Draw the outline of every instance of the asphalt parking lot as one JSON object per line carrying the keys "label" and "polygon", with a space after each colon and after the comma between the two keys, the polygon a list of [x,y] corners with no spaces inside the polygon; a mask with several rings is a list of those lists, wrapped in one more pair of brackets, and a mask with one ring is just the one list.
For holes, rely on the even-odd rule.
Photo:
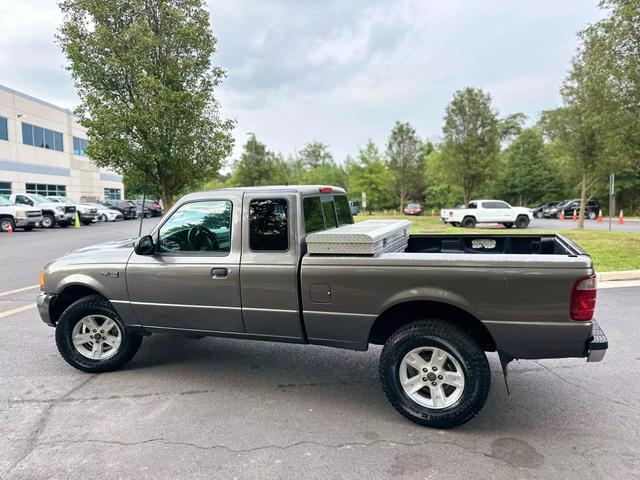
{"label": "asphalt parking lot", "polygon": [[[81,373],[68,366],[55,351],[54,330],[41,322],[33,305],[40,265],[69,250],[94,243],[136,235],[138,222],[94,225],[77,230],[38,231],[1,236],[0,327],[0,478],[322,478],[391,478],[556,479],[640,478],[640,327],[640,287],[600,290],[596,315],[609,338],[610,348],[603,362],[590,364],[578,359],[514,362],[510,369],[511,396],[507,395],[496,355],[489,355],[494,378],[491,392],[483,412],[471,422],[455,430],[443,431],[420,428],[401,417],[385,400],[377,378],[379,347],[363,353],[317,347],[209,338],[197,340],[158,334],[145,339],[138,355],[121,371],[98,375]],[[144,227],[147,231],[156,221],[147,219]]]}

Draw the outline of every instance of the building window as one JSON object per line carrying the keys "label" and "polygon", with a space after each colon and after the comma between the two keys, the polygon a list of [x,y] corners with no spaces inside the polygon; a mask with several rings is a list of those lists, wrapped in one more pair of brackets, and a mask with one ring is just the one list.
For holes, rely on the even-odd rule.
{"label": "building window", "polygon": [[257,199],[251,201],[249,207],[249,241],[251,250],[258,251],[284,251],[288,250],[288,205],[286,199]]}
{"label": "building window", "polygon": [[37,184],[26,184],[26,193],[31,194],[39,194],[45,196],[66,196],[66,185]]}
{"label": "building window", "polygon": [[11,183],[9,182],[0,182],[0,197],[8,197],[12,194],[11,187]]}
{"label": "building window", "polygon": [[87,156],[86,151],[86,150],[88,143],[87,139],[80,138],[74,136],[73,139],[73,151],[75,155],[82,156]]}
{"label": "building window", "polygon": [[8,133],[7,118],[3,117],[0,116],[0,140],[7,140],[8,142]]}
{"label": "building window", "polygon": [[104,196],[105,200],[121,200],[121,190],[116,188],[105,188],[104,191]]}
{"label": "building window", "polygon": [[64,151],[63,146],[63,134],[59,132],[23,122],[22,125],[22,132],[23,144],[30,145],[42,148],[50,149],[62,152]]}

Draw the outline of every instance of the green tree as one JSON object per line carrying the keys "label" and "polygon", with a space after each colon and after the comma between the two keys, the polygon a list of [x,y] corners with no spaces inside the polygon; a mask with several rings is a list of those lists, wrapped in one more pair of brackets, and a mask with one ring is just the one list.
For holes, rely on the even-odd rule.
{"label": "green tree", "polygon": [[171,206],[177,194],[188,188],[196,187],[217,174],[221,160],[231,152],[233,141],[229,133],[233,126],[232,122],[220,118],[214,90],[224,76],[224,72],[210,63],[216,41],[210,29],[208,12],[202,0],[62,0],[59,4],[65,18],[56,37],[68,61],[81,103],[76,112],[80,118],[80,123],[88,129],[89,146],[87,152],[96,164],[136,176],[146,176],[158,191],[166,209]]}
{"label": "green tree", "polygon": [[486,184],[496,174],[502,134],[511,133],[512,128],[505,128],[501,131],[498,115],[491,107],[491,96],[480,89],[468,88],[455,93],[452,100],[446,109],[444,129],[443,156],[450,182],[461,186],[464,204],[467,205],[473,195]]}
{"label": "green tree", "polygon": [[421,153],[422,142],[414,129],[408,122],[404,123],[396,121],[389,138],[386,151],[387,165],[390,171],[395,194],[402,210],[407,200],[421,198],[424,191],[424,182],[423,159]]}
{"label": "green tree", "polygon": [[425,177],[426,181],[425,202],[425,208],[437,209],[455,206],[461,202],[463,198],[462,187],[457,183],[453,183],[449,181],[446,161],[441,149],[436,149],[429,154],[425,159]]}
{"label": "green tree", "polygon": [[243,147],[243,151],[239,160],[235,163],[233,173],[230,180],[230,184],[234,186],[249,186],[272,185],[283,184],[287,182],[286,170],[283,159],[276,154],[267,150],[265,144],[259,142],[253,133]]}
{"label": "green tree", "polygon": [[533,201],[542,199],[549,191],[553,191],[556,181],[551,162],[549,160],[542,135],[537,129],[530,128],[522,130],[505,152],[505,166],[503,178],[500,184],[499,191],[510,200],[516,200],[519,205],[527,206]]}
{"label": "green tree", "polygon": [[366,193],[367,203],[368,210],[388,208],[394,206],[394,195],[389,180],[390,173],[378,148],[372,140],[369,140],[365,148],[361,148],[356,159],[348,158],[346,164],[346,168],[348,179],[348,187],[351,197],[360,201],[362,191]]}
{"label": "green tree", "polygon": [[329,150],[328,145],[315,141],[307,144],[298,154],[298,158],[305,169],[311,169],[323,166],[334,164],[334,160]]}

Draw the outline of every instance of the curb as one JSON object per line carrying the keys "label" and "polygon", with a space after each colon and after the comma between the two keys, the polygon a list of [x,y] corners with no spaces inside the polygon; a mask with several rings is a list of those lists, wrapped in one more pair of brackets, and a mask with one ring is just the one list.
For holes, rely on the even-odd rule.
{"label": "curb", "polygon": [[603,272],[597,274],[597,280],[600,282],[617,281],[640,280],[640,270],[629,270],[627,271],[621,271]]}

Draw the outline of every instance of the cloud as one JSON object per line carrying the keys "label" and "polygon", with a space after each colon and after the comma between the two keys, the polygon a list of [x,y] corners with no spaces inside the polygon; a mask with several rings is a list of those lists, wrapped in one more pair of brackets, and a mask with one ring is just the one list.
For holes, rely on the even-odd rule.
{"label": "cloud", "polygon": [[[248,130],[256,133],[273,150],[291,154],[313,139],[329,144],[336,159],[342,160],[372,137],[382,147],[395,120],[410,121],[424,138],[439,136],[445,107],[456,90],[468,86],[482,87],[492,94],[495,107],[504,114],[522,111],[533,121],[541,110],[553,107],[559,103],[558,88],[577,45],[576,32],[601,16],[596,1],[572,0],[534,0],[514,2],[503,0],[473,0],[452,2],[433,0],[328,0],[321,2],[302,2],[298,0],[209,0],[212,26],[218,41],[214,62],[227,70],[228,77],[217,92],[224,115],[238,120],[236,156]],[[0,83],[72,109],[78,103],[69,73],[64,70],[65,60],[52,38],[62,18],[53,0],[0,1]]]}

